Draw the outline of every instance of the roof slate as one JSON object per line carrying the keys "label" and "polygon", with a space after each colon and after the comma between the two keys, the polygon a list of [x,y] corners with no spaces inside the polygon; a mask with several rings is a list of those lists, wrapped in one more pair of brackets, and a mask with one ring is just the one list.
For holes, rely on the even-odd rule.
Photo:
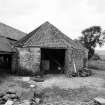
{"label": "roof slate", "polygon": [[[20,40],[18,41],[17,42],[15,46],[27,47],[28,46],[33,46],[48,47],[46,46],[51,47],[53,47],[54,44],[54,47],[67,47],[65,48],[69,47],[67,46],[79,49],[82,49],[83,47],[79,45],[74,41],[67,36],[54,26],[48,22],[46,22],[40,26],[39,27],[28,34]],[[56,45],[55,43],[56,41]]]}
{"label": "roof slate", "polygon": [[0,36],[0,53],[1,51],[6,52],[14,52],[12,48],[12,46],[7,38],[3,37]]}
{"label": "roof slate", "polygon": [[3,23],[0,23],[0,36],[5,36],[3,37],[10,38],[16,40],[18,40],[25,36],[27,34],[23,32],[9,26]]}

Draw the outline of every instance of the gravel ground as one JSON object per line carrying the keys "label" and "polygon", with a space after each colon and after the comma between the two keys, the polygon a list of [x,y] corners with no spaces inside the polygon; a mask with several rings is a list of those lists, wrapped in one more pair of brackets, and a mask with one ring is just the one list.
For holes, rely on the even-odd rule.
{"label": "gravel ground", "polygon": [[60,76],[62,77],[53,77],[48,79],[41,83],[41,85],[43,88],[47,88],[58,87],[61,89],[76,89],[84,87],[93,88],[100,90],[100,89],[104,89],[104,86],[105,82],[103,78],[97,77],[85,77],[84,78],[82,77],[69,78],[65,77]]}
{"label": "gravel ground", "polygon": [[88,102],[94,98],[98,96],[102,96],[105,97],[105,78],[104,76],[105,72],[99,74],[91,76],[92,77],[82,77],[68,78],[63,75],[55,76],[50,76],[47,78],[46,78],[44,82],[36,82],[32,80],[27,80],[26,82],[26,77],[24,82],[23,79],[24,81],[23,77],[9,76],[5,78],[3,76],[0,80],[1,80],[0,88],[0,92],[5,91],[9,88],[15,89],[18,95],[22,96],[22,99],[29,99],[33,96],[33,92],[30,87],[30,85],[35,85],[35,91],[38,92],[39,90],[39,93],[42,92],[44,93],[43,98],[45,103],[48,102],[54,102],[59,101],[61,104],[61,99],[63,102],[67,101],[68,103],[68,100],[71,101],[78,103],[79,102]]}

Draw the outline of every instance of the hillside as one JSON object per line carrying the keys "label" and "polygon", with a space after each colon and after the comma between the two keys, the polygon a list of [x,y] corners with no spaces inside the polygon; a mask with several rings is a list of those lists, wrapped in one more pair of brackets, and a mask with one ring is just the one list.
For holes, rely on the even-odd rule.
{"label": "hillside", "polygon": [[105,50],[97,50],[94,52],[100,55],[105,55]]}
{"label": "hillside", "polygon": [[105,50],[96,50],[95,53],[99,55],[102,60],[105,60]]}

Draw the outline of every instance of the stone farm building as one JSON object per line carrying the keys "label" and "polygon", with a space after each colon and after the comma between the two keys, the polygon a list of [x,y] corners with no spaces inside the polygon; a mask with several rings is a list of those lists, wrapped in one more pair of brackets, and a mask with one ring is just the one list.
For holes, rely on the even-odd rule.
{"label": "stone farm building", "polygon": [[14,56],[12,69],[15,71],[29,71],[35,73],[42,73],[44,74],[51,73],[55,74],[60,73],[70,74],[73,70],[74,71],[78,70],[83,67],[84,63],[84,59],[87,59],[88,54],[86,49],[79,44],[74,41],[68,37],[60,31],[54,26],[48,22],[46,22],[40,26],[36,29],[31,32],[16,42],[14,47],[17,51]]}
{"label": "stone farm building", "polygon": [[26,35],[25,33],[11,27],[5,24],[1,23],[0,24],[0,71],[2,67],[4,69],[7,69],[5,68],[11,69],[12,67],[12,63],[13,55],[16,53],[14,49],[13,48],[14,43],[18,40],[22,38],[22,37]]}

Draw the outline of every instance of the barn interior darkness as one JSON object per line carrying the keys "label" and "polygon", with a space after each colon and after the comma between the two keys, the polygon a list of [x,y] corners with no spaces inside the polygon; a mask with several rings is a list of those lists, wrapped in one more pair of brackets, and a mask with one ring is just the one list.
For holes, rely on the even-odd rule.
{"label": "barn interior darkness", "polygon": [[65,49],[55,49],[51,48],[53,49],[49,48],[41,48],[41,70],[42,70],[44,74],[53,74],[64,73],[65,58]]}
{"label": "barn interior darkness", "polygon": [[[1,70],[0,68],[1,71],[2,69],[7,71],[3,71],[6,72],[10,72],[11,66],[12,61],[11,63],[12,59],[12,55],[10,54],[0,54],[0,66]],[[3,72],[2,70],[1,72]]]}

